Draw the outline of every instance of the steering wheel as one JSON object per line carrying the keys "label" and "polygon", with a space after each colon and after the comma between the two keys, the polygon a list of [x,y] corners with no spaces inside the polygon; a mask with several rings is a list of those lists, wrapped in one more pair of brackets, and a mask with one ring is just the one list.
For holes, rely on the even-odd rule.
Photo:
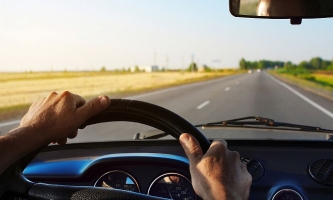
{"label": "steering wheel", "polygon": [[[30,199],[114,199],[123,200],[127,199],[148,200],[164,199],[133,192],[115,189],[99,188],[90,186],[71,186],[37,183],[32,182],[26,179],[22,174],[22,173],[25,168],[32,160],[45,146],[44,146],[18,160],[0,175],[0,198],[7,192]],[[81,129],[92,124],[115,121],[122,121],[135,122],[148,125],[154,127],[171,135],[178,140],[181,133],[188,133],[194,136],[200,144],[204,153],[208,150],[210,143],[208,139],[196,128],[190,123],[178,115],[166,109],[156,105],[144,102],[134,100],[118,99],[111,99],[111,104],[107,109],[89,119],[80,126]]]}

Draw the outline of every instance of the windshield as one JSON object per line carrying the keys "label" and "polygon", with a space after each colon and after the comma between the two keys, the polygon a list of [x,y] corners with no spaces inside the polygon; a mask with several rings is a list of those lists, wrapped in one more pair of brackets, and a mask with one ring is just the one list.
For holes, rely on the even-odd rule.
{"label": "windshield", "polygon": [[[178,114],[193,124],[200,124],[250,116],[266,117],[278,121],[333,129],[333,92],[332,19],[303,20],[302,25],[292,26],[288,20],[273,20],[236,18],[230,15],[228,1],[212,0],[198,1],[180,0],[119,0],[97,1],[93,0],[73,1],[59,0],[49,1],[36,0],[32,1],[0,1],[0,134],[4,134],[18,125],[19,121],[32,103],[46,96],[52,91],[61,92],[67,90],[80,95],[87,99],[104,94],[112,98],[126,98],[149,102],[166,108]],[[81,130],[79,136],[69,142],[77,142],[131,140],[134,134],[153,129],[147,126],[124,122],[115,122],[94,125]],[[258,130],[243,128],[234,129],[217,128],[213,129],[199,129],[209,138],[274,139],[298,139],[325,140],[327,135],[302,132],[294,132]],[[255,7],[258,1],[242,0],[242,4],[250,4]]]}

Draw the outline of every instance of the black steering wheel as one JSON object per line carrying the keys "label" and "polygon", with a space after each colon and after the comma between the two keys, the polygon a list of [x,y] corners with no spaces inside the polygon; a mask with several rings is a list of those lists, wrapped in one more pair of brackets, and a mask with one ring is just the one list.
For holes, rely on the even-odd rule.
{"label": "black steering wheel", "polygon": [[[6,193],[10,193],[30,199],[112,199],[123,200],[127,199],[148,200],[152,200],[163,199],[161,198],[155,197],[133,192],[115,189],[110,189],[85,186],[71,186],[37,183],[32,182],[26,179],[22,174],[22,173],[25,168],[32,160],[45,146],[25,156],[12,165],[0,175],[0,198]],[[148,125],[154,127],[171,135],[178,140],[181,133],[188,133],[194,136],[201,145],[203,152],[207,151],[210,145],[209,140],[196,128],[190,123],[178,115],[166,109],[156,105],[144,102],[134,100],[118,99],[111,99],[111,103],[109,107],[100,113],[87,120],[80,128],[83,128],[89,125],[98,123],[116,121],[122,121],[135,122]]]}

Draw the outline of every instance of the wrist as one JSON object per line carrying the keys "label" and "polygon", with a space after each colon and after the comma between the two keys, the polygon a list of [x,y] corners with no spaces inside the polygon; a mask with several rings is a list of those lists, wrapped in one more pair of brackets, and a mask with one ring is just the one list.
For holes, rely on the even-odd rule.
{"label": "wrist", "polygon": [[242,199],[237,192],[224,188],[226,187],[220,186],[215,186],[211,187],[210,186],[210,191],[211,192],[205,193],[209,195],[203,196],[203,198],[205,200],[242,200]]}
{"label": "wrist", "polygon": [[14,134],[18,134],[24,136],[24,137],[32,146],[36,147],[40,147],[44,145],[48,144],[52,142],[47,136],[47,134],[43,133],[44,132],[32,126],[19,126],[19,127],[11,131],[12,132],[17,132]]}

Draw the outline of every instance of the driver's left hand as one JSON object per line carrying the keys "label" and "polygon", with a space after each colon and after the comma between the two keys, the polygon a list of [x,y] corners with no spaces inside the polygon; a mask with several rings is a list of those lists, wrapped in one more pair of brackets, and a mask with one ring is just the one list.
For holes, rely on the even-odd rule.
{"label": "driver's left hand", "polygon": [[28,111],[21,121],[20,126],[22,128],[26,128],[30,129],[37,134],[36,136],[46,144],[52,143],[64,144],[67,142],[67,138],[72,138],[76,137],[78,131],[78,127],[89,118],[102,111],[110,105],[110,99],[106,96],[97,97],[87,102],[80,96],[66,91],[60,94],[54,92],[50,93],[47,97],[32,104]]}

